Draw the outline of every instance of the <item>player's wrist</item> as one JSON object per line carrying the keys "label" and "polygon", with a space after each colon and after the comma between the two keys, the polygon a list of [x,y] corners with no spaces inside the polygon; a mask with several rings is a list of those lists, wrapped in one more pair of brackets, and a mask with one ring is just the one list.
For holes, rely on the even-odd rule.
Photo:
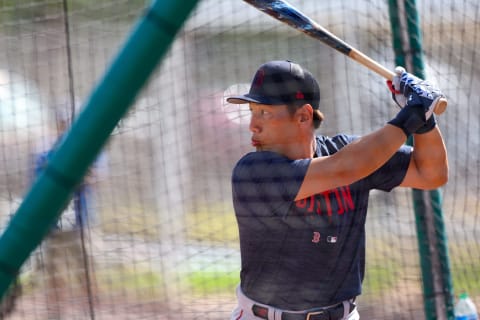
{"label": "player's wrist", "polygon": [[422,105],[407,105],[399,111],[395,117],[387,122],[390,124],[402,129],[407,137],[418,131],[426,123],[425,118],[424,110]]}
{"label": "player's wrist", "polygon": [[424,134],[429,132],[433,130],[436,126],[436,119],[435,115],[432,114],[425,124],[416,131],[415,134]]}

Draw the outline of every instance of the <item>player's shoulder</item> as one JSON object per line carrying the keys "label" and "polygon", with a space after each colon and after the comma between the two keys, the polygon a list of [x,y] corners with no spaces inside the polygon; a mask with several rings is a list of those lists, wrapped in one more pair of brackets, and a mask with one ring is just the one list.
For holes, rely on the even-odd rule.
{"label": "player's shoulder", "polygon": [[236,164],[233,170],[234,175],[241,174],[249,172],[249,174],[254,173],[260,175],[268,175],[272,173],[272,171],[281,171],[286,170],[293,164],[297,162],[296,160],[292,160],[278,153],[269,151],[259,151],[255,152],[251,152],[244,155]]}
{"label": "player's shoulder", "polygon": [[287,181],[302,181],[308,168],[311,159],[300,159],[292,160],[279,153],[267,151],[259,151],[246,154],[238,161],[233,170],[232,177],[232,181],[235,183],[248,181],[273,183],[281,183]]}
{"label": "player's shoulder", "polygon": [[336,152],[345,146],[358,138],[359,136],[352,135],[346,134],[338,134],[331,137],[330,136],[318,135],[316,136],[317,152],[324,156],[332,154]]}
{"label": "player's shoulder", "polygon": [[324,143],[332,142],[340,144],[347,144],[359,138],[359,135],[355,135],[340,133],[330,137],[331,136],[320,135],[316,135],[316,138],[317,142]]}
{"label": "player's shoulder", "polygon": [[289,160],[286,157],[278,153],[269,151],[258,151],[256,152],[250,152],[246,154],[237,162],[237,166],[254,165],[252,164],[259,163],[264,163]]}

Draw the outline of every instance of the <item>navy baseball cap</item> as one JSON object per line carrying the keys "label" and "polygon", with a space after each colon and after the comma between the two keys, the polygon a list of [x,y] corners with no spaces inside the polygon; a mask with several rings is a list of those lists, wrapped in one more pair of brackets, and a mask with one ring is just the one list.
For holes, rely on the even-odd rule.
{"label": "navy baseball cap", "polygon": [[260,66],[253,79],[249,92],[243,95],[232,96],[227,98],[227,102],[235,104],[244,104],[250,102],[269,105],[297,104],[310,104],[315,110],[319,110],[320,93],[319,86],[316,80],[309,71],[305,70],[299,64],[286,60],[281,61],[270,61]]}

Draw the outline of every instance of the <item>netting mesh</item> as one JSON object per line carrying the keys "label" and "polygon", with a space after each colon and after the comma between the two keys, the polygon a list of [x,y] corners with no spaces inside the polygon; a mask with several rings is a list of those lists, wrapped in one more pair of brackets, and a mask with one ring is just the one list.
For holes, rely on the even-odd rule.
{"label": "netting mesh", "polygon": [[[89,182],[93,191],[88,200],[89,221],[85,228],[75,233],[66,227],[59,240],[46,239],[23,267],[19,280],[22,288],[10,319],[42,319],[51,314],[67,319],[227,319],[235,304],[235,287],[238,283],[240,263],[237,229],[231,204],[230,177],[234,163],[250,148],[247,115],[224,104],[224,96],[248,83],[258,66],[268,60],[291,59],[303,65],[319,79],[321,90],[321,109],[327,117],[318,132],[330,136],[339,132],[362,135],[381,126],[397,112],[383,79],[330,48],[264,15],[242,1],[205,0],[200,3],[127,116],[119,124],[98,160]],[[140,18],[148,1],[0,0],[0,199],[2,224],[6,225],[31,183],[34,156],[50,147],[60,133],[58,128],[59,116],[73,120],[81,111],[83,103],[129,34],[135,21]],[[480,45],[479,4],[475,1],[417,1],[423,34],[427,78],[437,83],[449,99],[449,109],[439,120],[449,152],[450,181],[442,190],[455,292],[466,290],[480,306],[480,269],[479,254],[480,206],[478,198],[480,185],[479,108],[477,53]],[[360,313],[364,319],[423,319],[423,299],[414,216],[409,190],[398,189],[390,193],[372,192],[367,227],[367,267],[363,294],[358,300]],[[388,7],[384,0],[356,1],[292,1],[293,4],[335,34],[383,65],[394,68]],[[72,207],[62,215],[65,227],[72,222]],[[53,246],[58,264],[48,270]]]}

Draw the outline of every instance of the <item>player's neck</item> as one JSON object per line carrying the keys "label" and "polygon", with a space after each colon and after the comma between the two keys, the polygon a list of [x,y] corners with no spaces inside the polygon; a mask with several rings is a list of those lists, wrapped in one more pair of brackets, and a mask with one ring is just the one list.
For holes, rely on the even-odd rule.
{"label": "player's neck", "polygon": [[312,137],[299,142],[290,144],[284,147],[281,153],[285,156],[292,160],[297,159],[304,159],[313,158],[315,154],[316,148],[315,138],[313,135]]}

